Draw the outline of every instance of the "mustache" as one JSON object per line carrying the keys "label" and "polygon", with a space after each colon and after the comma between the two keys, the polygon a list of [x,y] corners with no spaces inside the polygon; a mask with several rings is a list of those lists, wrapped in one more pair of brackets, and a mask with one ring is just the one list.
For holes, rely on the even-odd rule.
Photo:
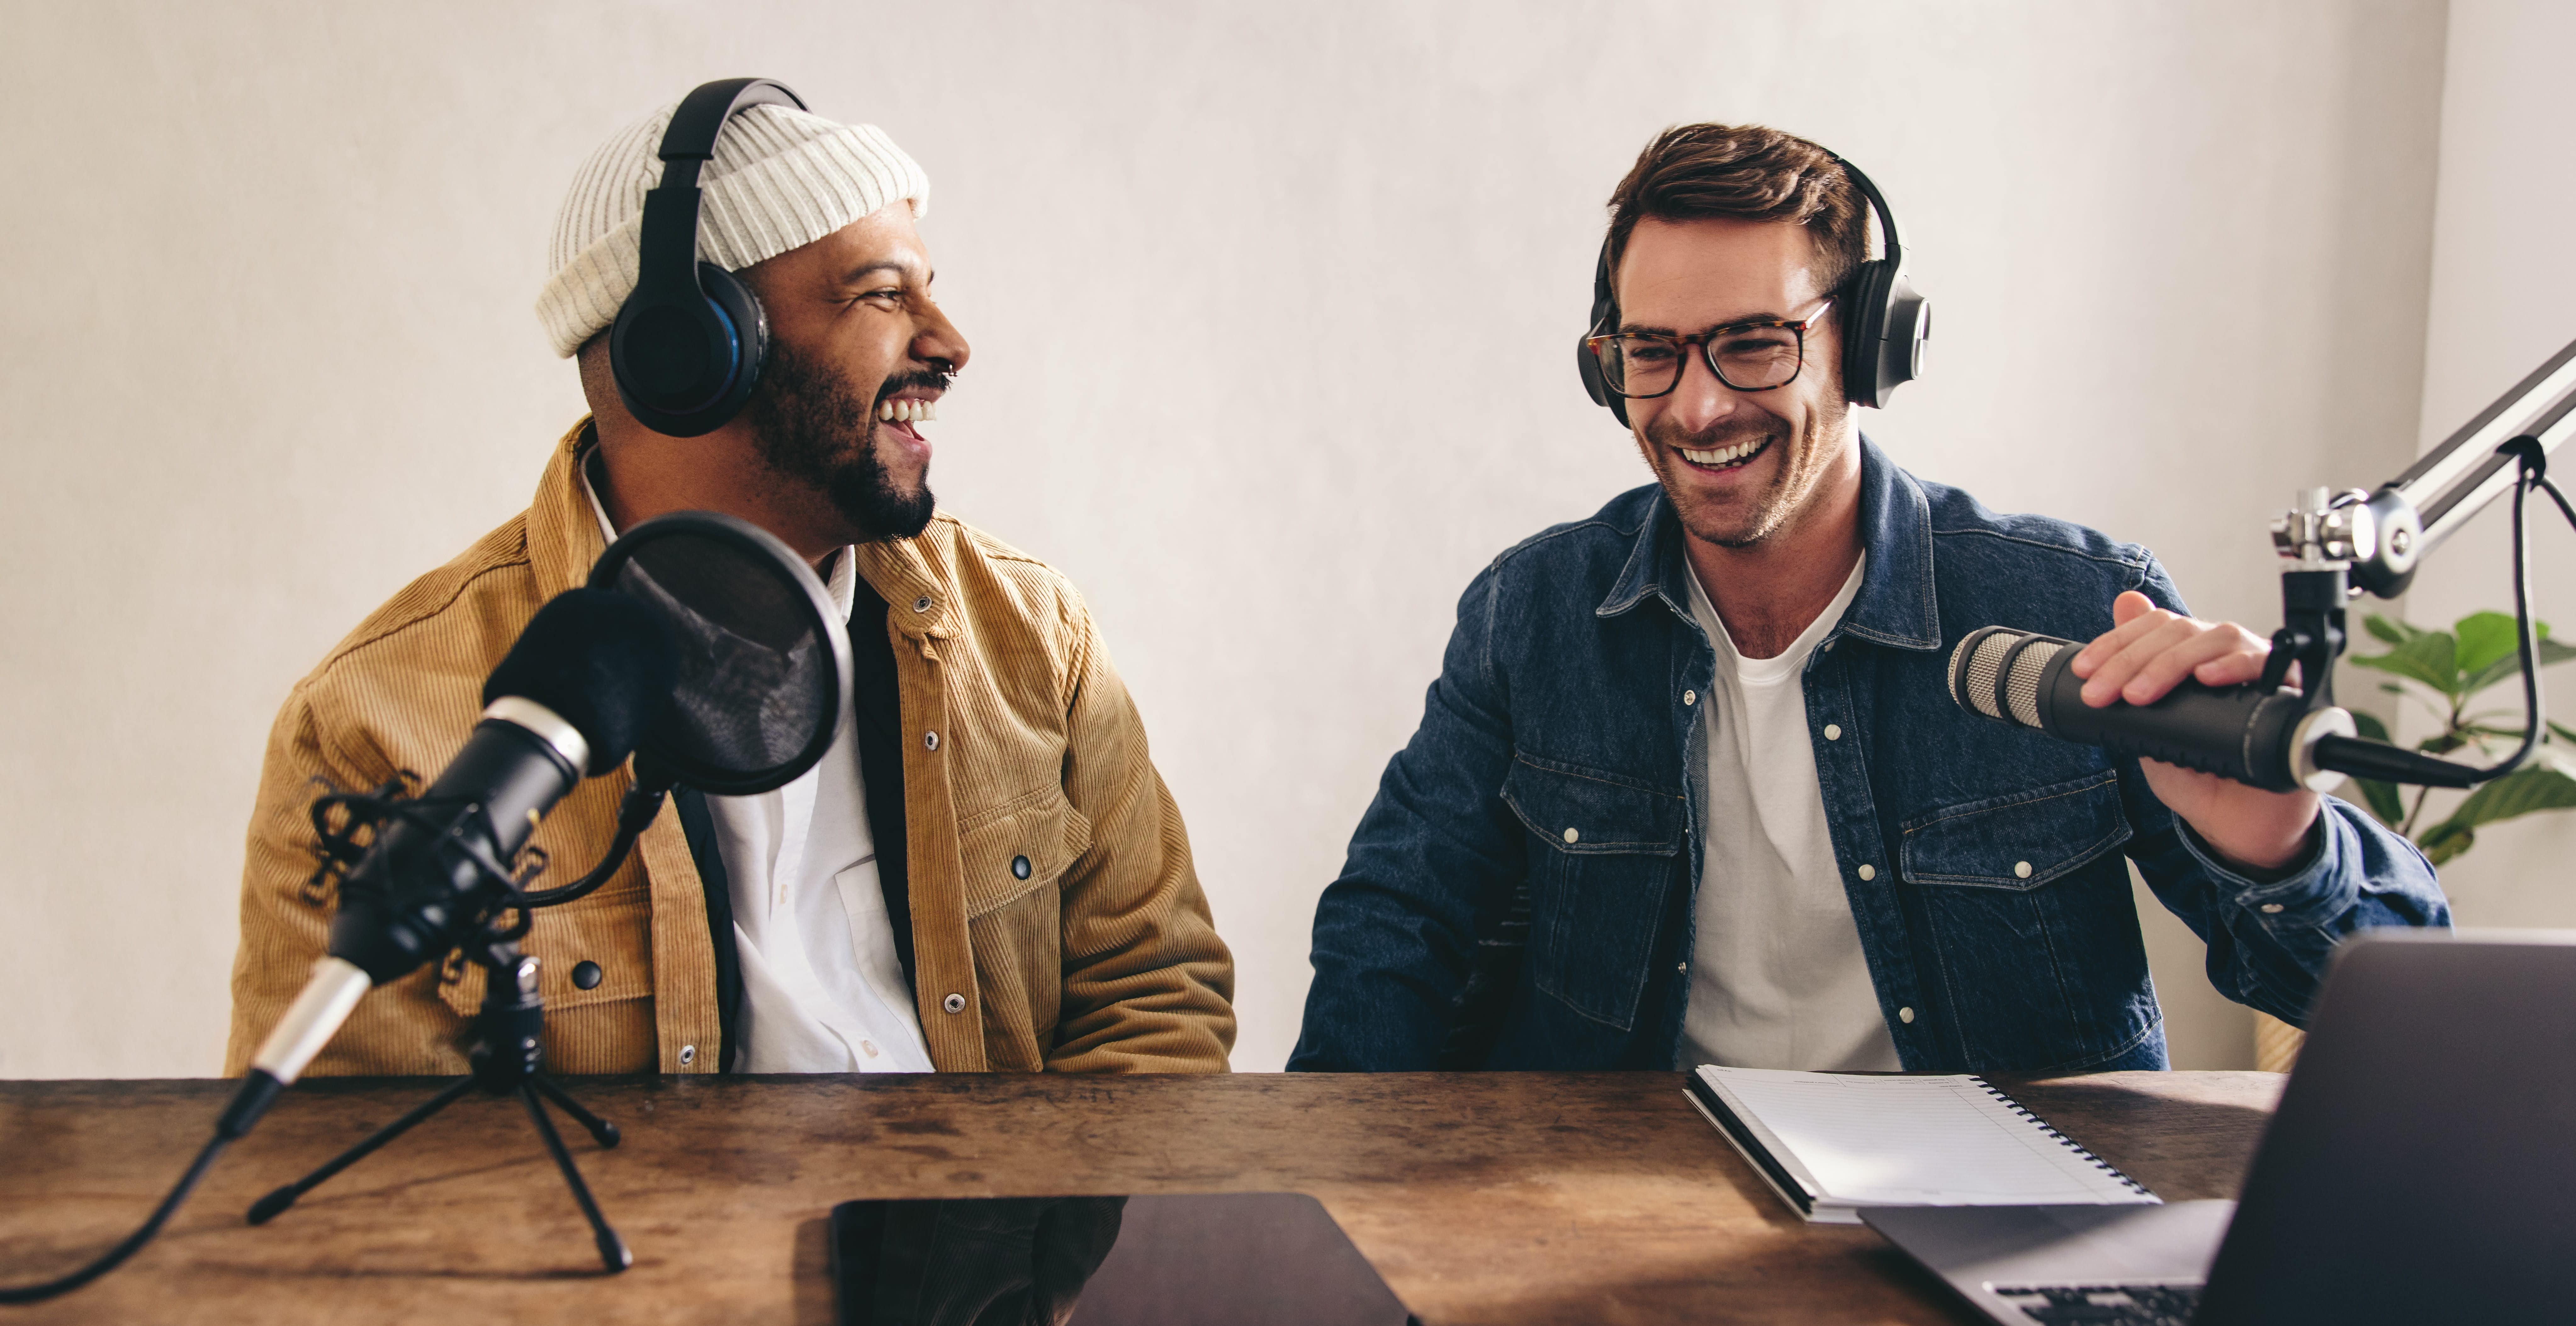
{"label": "mustache", "polygon": [[956,374],[952,371],[934,369],[897,374],[887,379],[876,396],[876,401],[881,402],[902,391],[918,387],[945,390],[951,385]]}

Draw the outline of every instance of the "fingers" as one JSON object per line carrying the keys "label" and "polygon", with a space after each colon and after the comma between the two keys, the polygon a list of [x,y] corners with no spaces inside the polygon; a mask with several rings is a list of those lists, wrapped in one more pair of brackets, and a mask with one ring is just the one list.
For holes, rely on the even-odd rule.
{"label": "fingers", "polygon": [[2233,624],[2201,622],[2155,606],[2135,591],[2122,594],[2113,606],[2116,627],[2087,645],[2069,666],[2085,683],[2081,696],[2087,704],[2098,708],[2119,700],[2132,704],[2154,703],[2188,676],[2215,687],[2251,681],[2260,675],[2269,651],[2268,642]]}
{"label": "fingers", "polygon": [[2128,591],[2117,596],[2112,606],[2115,627],[2083,648],[2069,666],[2079,678],[2090,678],[2103,662],[2166,622],[2179,619],[2177,614],[2158,608],[2143,593]]}

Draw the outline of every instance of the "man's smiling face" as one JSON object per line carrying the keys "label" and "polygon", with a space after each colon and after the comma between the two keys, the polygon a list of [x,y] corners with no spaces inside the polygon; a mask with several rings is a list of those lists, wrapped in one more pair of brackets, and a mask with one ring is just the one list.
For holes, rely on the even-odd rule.
{"label": "man's smiling face", "polygon": [[[1838,367],[1844,311],[1838,306],[1805,334],[1804,364],[1793,382],[1766,391],[1737,391],[1717,379],[1697,346],[1687,352],[1679,384],[1666,396],[1628,401],[1629,419],[1642,451],[1691,536],[1729,548],[1756,545],[1788,525],[1806,508],[1852,437]],[[1714,219],[1668,221],[1646,216],[1634,226],[1616,272],[1622,331],[1687,335],[1753,319],[1815,320],[1831,292],[1816,285],[1817,253],[1810,230],[1794,223]]]}
{"label": "man's smiling face", "polygon": [[744,417],[776,482],[818,491],[847,526],[848,542],[908,537],[923,529],[936,506],[926,480],[932,448],[921,427],[971,351],[929,295],[933,273],[907,203],[898,201],[827,236],[747,269],[744,277],[761,299],[773,336],[769,359]]}

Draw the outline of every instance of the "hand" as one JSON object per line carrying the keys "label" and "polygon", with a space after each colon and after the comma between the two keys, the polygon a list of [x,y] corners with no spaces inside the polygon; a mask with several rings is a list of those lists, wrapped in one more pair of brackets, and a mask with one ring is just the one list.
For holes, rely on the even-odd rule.
{"label": "hand", "polygon": [[[2270,653],[2268,640],[2232,623],[2206,623],[2158,607],[2141,592],[2123,592],[2113,603],[2114,629],[2083,647],[2069,667],[2085,683],[2081,693],[2085,704],[2099,709],[2117,700],[2140,706],[2161,698],[2188,676],[2215,688],[2257,680]],[[2228,862],[2266,871],[2283,869],[2299,859],[2321,807],[2320,795],[2304,789],[2278,794],[2152,759],[2140,760],[2151,790]]]}

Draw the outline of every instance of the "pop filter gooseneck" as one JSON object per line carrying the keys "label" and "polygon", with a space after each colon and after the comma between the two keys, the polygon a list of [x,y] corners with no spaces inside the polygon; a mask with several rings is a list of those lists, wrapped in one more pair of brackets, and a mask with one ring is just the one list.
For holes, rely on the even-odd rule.
{"label": "pop filter gooseneck", "polygon": [[592,893],[616,872],[673,787],[685,785],[715,796],[753,795],[779,788],[814,767],[829,749],[851,698],[851,653],[845,623],[811,568],[779,539],[738,517],[688,510],[646,520],[616,538],[593,568],[588,585],[627,596],[656,610],[680,649],[680,673],[670,702],[636,748],[634,784],[621,804],[617,834],[599,865],[570,884],[525,894],[531,906],[561,905]]}

